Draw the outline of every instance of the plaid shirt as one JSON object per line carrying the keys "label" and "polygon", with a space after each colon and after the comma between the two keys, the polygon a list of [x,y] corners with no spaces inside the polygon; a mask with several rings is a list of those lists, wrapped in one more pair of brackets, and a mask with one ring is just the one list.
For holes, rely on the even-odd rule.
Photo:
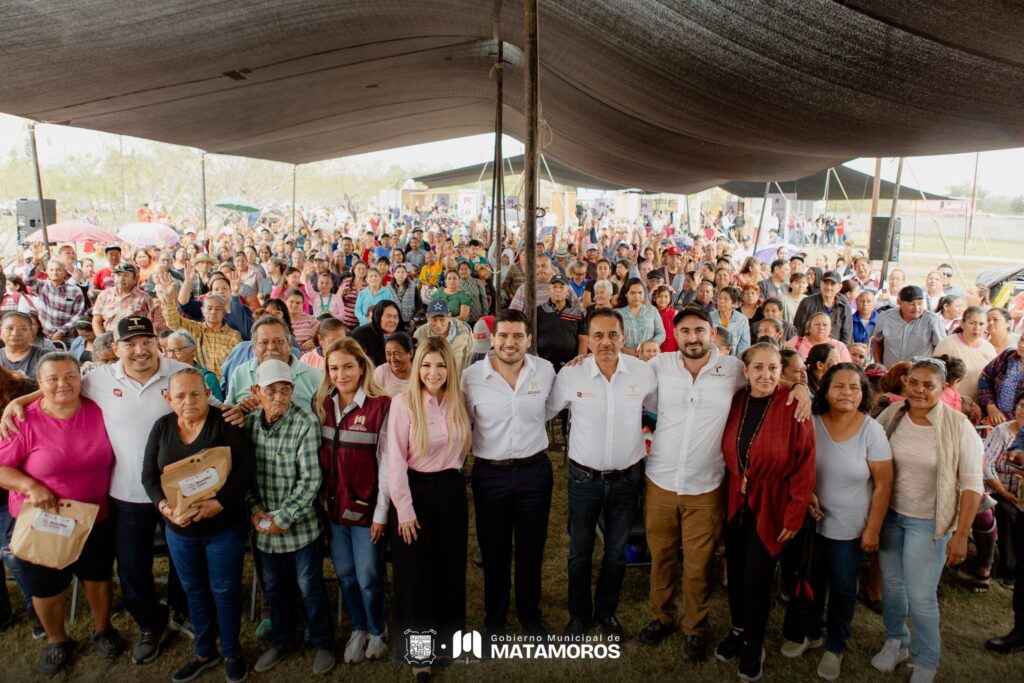
{"label": "plaid shirt", "polygon": [[263,424],[263,409],[256,410],[246,415],[245,424],[246,431],[254,445],[256,470],[255,487],[247,496],[247,503],[251,514],[261,510],[272,513],[277,526],[288,531],[282,535],[256,534],[256,545],[259,550],[269,553],[285,553],[299,550],[317,539],[321,532],[321,525],[314,506],[321,481],[321,470],[318,457],[318,447],[320,443],[320,423],[311,412],[292,403],[284,415],[268,427]]}
{"label": "plaid shirt", "polygon": [[93,316],[101,315],[105,331],[113,331],[121,319],[132,316],[139,316],[148,318],[152,320],[155,307],[153,299],[137,287],[127,294],[121,294],[114,288],[105,289],[98,296],[92,310]]}
{"label": "plaid shirt", "polygon": [[159,309],[166,320],[168,328],[173,330],[184,329],[191,333],[197,341],[196,358],[200,365],[216,374],[218,380],[222,379],[221,367],[234,347],[242,341],[240,333],[224,323],[220,329],[215,331],[210,328],[204,323],[199,323],[182,317],[177,308],[176,302],[160,301]]}
{"label": "plaid shirt", "polygon": [[[998,479],[1011,494],[1018,495],[1021,482],[1017,470],[1010,468],[1006,465],[1006,453],[1014,440],[1014,436],[1010,431],[1008,422],[999,425],[990,431],[984,442],[984,478],[986,482],[991,480]],[[993,489],[986,483],[986,490],[991,493]]]}
{"label": "plaid shirt", "polygon": [[63,332],[65,337],[73,336],[75,322],[86,318],[87,303],[80,287],[66,283],[58,287],[48,280],[38,282],[36,292],[35,304],[40,320],[42,330],[47,337],[58,331]]}

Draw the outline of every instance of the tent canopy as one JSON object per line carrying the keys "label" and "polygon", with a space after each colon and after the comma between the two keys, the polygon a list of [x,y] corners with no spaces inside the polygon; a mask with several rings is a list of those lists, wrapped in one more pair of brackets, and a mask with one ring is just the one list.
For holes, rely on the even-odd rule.
{"label": "tent canopy", "polygon": [[[981,0],[546,0],[540,3],[540,90],[545,151],[569,166],[615,185],[687,193],[733,180],[795,179],[854,157],[935,154],[1024,146],[1024,4]],[[190,0],[137,0],[128,8],[118,0],[9,0],[4,3],[4,40],[0,42],[0,111],[29,118],[192,146],[211,152],[297,163],[493,131],[495,86],[490,74],[499,40],[503,41],[505,60],[505,132],[523,138],[522,0],[263,0],[197,3]]]}
{"label": "tent canopy", "polygon": [[[851,168],[840,165],[831,170],[827,169],[795,180],[778,182],[778,188],[773,181],[769,191],[776,194],[780,188],[787,194],[795,193],[798,200],[823,200],[826,189],[826,176],[829,176],[827,200],[831,201],[871,199],[873,177]],[[600,190],[623,190],[628,189],[587,175],[546,156],[540,165],[540,177],[563,185]],[[475,183],[482,178],[489,181],[491,177],[492,161],[412,178],[415,182],[424,184],[429,188],[450,187]],[[721,184],[720,187],[731,194],[741,197],[761,197],[764,193],[764,182],[735,181]],[[949,197],[923,192],[902,184],[901,197],[906,200],[927,199],[941,200]],[[524,155],[504,159],[505,174],[521,174],[524,166]],[[891,199],[895,184],[883,180],[880,184],[880,199]]]}

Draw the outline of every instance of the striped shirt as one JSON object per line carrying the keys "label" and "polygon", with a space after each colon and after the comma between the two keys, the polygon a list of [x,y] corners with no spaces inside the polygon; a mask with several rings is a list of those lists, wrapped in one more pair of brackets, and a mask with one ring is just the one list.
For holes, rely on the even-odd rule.
{"label": "striped shirt", "polygon": [[264,510],[272,515],[277,526],[288,531],[282,535],[255,534],[257,549],[267,553],[287,553],[299,550],[317,539],[321,532],[321,526],[315,507],[317,495],[321,482],[321,471],[318,455],[320,424],[311,412],[292,403],[284,414],[269,426],[264,423],[262,408],[251,412],[245,417],[245,429],[254,446],[255,468],[255,486],[247,496],[247,503],[251,514]]}
{"label": "striped shirt", "polygon": [[[1018,470],[1008,467],[1006,463],[1006,454],[1014,440],[1015,435],[1011,433],[1009,422],[1004,422],[990,431],[984,442],[984,478],[986,482],[998,479],[1011,494],[1018,495],[1021,483]],[[986,484],[986,490],[991,492],[992,488]]]}

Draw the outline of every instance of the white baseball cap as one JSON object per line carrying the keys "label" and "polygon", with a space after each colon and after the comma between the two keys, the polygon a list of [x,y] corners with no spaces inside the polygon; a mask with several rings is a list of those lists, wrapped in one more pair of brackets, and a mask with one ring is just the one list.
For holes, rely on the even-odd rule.
{"label": "white baseball cap", "polygon": [[294,385],[290,367],[287,363],[274,359],[263,361],[257,368],[255,374],[255,384],[261,387],[267,387],[278,382],[287,382]]}

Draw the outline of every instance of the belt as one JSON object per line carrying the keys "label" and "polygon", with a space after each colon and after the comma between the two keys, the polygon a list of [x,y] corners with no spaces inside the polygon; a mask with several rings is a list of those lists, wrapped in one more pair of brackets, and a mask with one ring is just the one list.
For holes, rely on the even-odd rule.
{"label": "belt", "polygon": [[547,451],[543,450],[535,454],[522,458],[512,458],[497,460],[482,458],[478,458],[477,462],[503,467],[514,466],[523,466],[539,462],[547,458]]}
{"label": "belt", "polygon": [[614,480],[629,473],[635,469],[642,466],[644,461],[641,459],[632,465],[624,469],[616,470],[597,470],[580,464],[574,460],[570,460],[571,464],[593,478],[604,480]]}

